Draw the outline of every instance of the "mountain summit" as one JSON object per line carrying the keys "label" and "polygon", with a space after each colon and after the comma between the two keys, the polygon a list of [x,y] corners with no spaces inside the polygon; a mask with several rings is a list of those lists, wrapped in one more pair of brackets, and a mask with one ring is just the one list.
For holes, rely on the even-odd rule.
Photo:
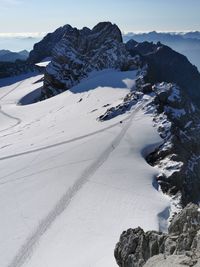
{"label": "mountain summit", "polygon": [[44,84],[42,92],[42,99],[47,98],[62,92],[70,88],[74,85],[78,83],[91,72],[106,69],[115,69],[126,70],[135,69],[136,63],[135,59],[131,57],[122,41],[122,36],[120,30],[116,25],[109,22],[103,22],[96,25],[92,30],[85,28],[79,30],[70,26],[66,26],[66,31],[61,40],[55,47],[53,50],[51,63],[47,66],[44,80]]}
{"label": "mountain summit", "polygon": [[34,64],[40,61],[51,60],[45,71],[44,84],[41,93],[41,99],[46,99],[71,88],[73,86],[77,84],[91,72],[111,68],[111,69],[130,70],[147,66],[148,70],[146,80],[148,82],[154,83],[163,81],[176,83],[184,91],[199,105],[200,99],[199,93],[200,89],[200,74],[195,66],[190,63],[186,57],[173,50],[167,46],[160,43],[155,44],[148,42],[139,43],[133,40],[131,40],[125,44],[123,43],[122,34],[118,26],[109,22],[100,22],[92,29],[85,27],[80,30],[69,25],[58,28],[55,32],[49,34],[40,42],[35,45],[29,56],[28,62]]}

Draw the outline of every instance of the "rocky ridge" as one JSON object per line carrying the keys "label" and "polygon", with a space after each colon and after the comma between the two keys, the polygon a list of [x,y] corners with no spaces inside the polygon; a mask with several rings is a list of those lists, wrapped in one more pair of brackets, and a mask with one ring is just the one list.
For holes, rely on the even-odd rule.
{"label": "rocky ridge", "polygon": [[133,40],[131,40],[126,43],[126,49],[132,56],[139,55],[144,64],[148,64],[148,74],[146,77],[146,82],[149,82],[153,84],[160,82],[166,82],[175,83],[180,86],[183,91],[188,94],[193,101],[198,105],[200,104],[200,93],[199,95],[200,87],[200,74],[195,66],[191,64],[188,60],[184,55],[180,54],[169,47],[158,42],[157,44],[146,42],[138,43]]}
{"label": "rocky ridge", "polygon": [[68,25],[59,28],[55,31],[45,36],[43,40],[34,45],[34,49],[30,53],[28,62],[32,64],[38,63],[46,58],[52,59],[51,63],[47,66],[41,100],[55,95],[69,89],[74,85],[80,82],[80,80],[88,76],[89,72],[110,68],[125,70],[141,67],[148,66],[148,74],[145,81],[152,84],[163,81],[176,83],[185,92],[189,95],[191,99],[199,105],[200,101],[199,91],[200,89],[200,74],[195,66],[188,61],[186,57],[176,52],[167,46],[160,43],[155,44],[148,42],[139,43],[133,40],[129,40],[125,45],[122,40],[122,35],[120,29],[115,25],[109,22],[101,22],[92,29],[85,27],[79,30]]}
{"label": "rocky ridge", "polygon": [[184,206],[191,202],[197,203],[199,201],[200,183],[200,145],[199,141],[200,131],[200,111],[191,101],[189,97],[177,85],[169,83],[159,83],[153,86],[150,84],[145,83],[146,70],[144,70],[140,72],[139,71],[136,82],[136,88],[126,96],[122,103],[115,107],[110,108],[103,114],[99,118],[99,120],[108,120],[128,111],[141,100],[142,102],[145,95],[149,97],[149,103],[144,108],[146,113],[151,114],[154,125],[157,129],[163,141],[162,143],[154,152],[147,156],[146,160],[151,165],[157,167],[159,174],[156,178],[156,181],[164,193],[174,196],[180,199],[182,206]]}
{"label": "rocky ridge", "polygon": [[80,82],[80,80],[88,76],[89,72],[112,68],[113,69],[126,70],[135,69],[139,66],[138,57],[131,57],[127,51],[124,44],[122,42],[122,36],[118,27],[108,22],[98,23],[92,30],[85,28],[81,30],[70,27],[65,33],[62,39],[55,47],[52,53],[52,62],[47,66],[44,81],[44,85],[42,91],[42,99],[47,98],[55,95],[69,89],[76,84]]}
{"label": "rocky ridge", "polygon": [[154,231],[143,232],[145,231],[139,227],[135,229],[129,229],[123,232],[118,243],[117,244],[114,253],[118,266],[123,267],[152,267],[171,266],[175,267],[182,266],[200,266],[200,215],[199,206],[194,204],[188,204],[181,212],[174,217],[169,227],[168,234]]}
{"label": "rocky ridge", "polygon": [[[200,180],[200,146],[199,142],[200,128],[200,111],[183,90],[175,84],[163,82],[153,85],[145,83],[146,69],[138,74],[135,90],[129,93],[121,104],[108,110],[98,119],[103,120],[110,119],[125,112],[148,96],[148,103],[144,108],[146,113],[151,114],[154,124],[164,142],[152,153],[148,155],[146,159],[148,163],[156,167],[159,172],[156,181],[163,192],[172,196],[172,212],[173,210],[173,205],[180,204],[184,207],[190,202],[199,202]],[[171,267],[188,266],[200,266],[200,242],[199,238],[200,234],[200,218],[199,207],[194,204],[190,204],[178,214],[171,214],[172,220],[170,225],[168,234],[154,231],[150,231],[146,233],[139,227],[135,229],[130,229],[122,233],[120,240],[115,249],[115,257],[117,262],[120,267],[158,267],[167,266]]]}
{"label": "rocky ridge", "polygon": [[183,92],[179,87],[173,84],[162,83],[160,84],[156,84],[152,89],[154,95],[152,103],[149,104],[147,108],[147,112],[152,111],[153,119],[160,135],[163,140],[163,144],[147,157],[147,162],[152,165],[157,167],[160,173],[156,178],[163,192],[173,195],[181,193],[181,201],[183,206],[187,205],[190,201],[195,203],[199,202],[200,181],[200,145],[199,141],[200,129],[200,111]]}
{"label": "rocky ridge", "polygon": [[33,64],[41,62],[43,60],[52,56],[52,52],[55,47],[61,40],[65,34],[66,33],[70,31],[71,27],[70,25],[65,25],[62,27],[60,27],[57,29],[52,33],[48,33],[42,40],[34,45],[33,49],[30,53],[29,55],[28,62]]}

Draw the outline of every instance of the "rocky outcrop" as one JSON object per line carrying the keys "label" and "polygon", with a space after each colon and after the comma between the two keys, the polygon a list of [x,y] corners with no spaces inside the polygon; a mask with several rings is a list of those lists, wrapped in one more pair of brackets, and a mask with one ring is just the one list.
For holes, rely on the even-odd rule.
{"label": "rocky outcrop", "polygon": [[52,61],[47,67],[44,80],[44,85],[42,91],[42,98],[47,98],[62,92],[70,88],[74,85],[80,82],[80,80],[88,76],[89,72],[110,68],[122,70],[135,69],[138,63],[138,57],[137,59],[130,56],[122,42],[122,36],[118,27],[108,22],[102,22],[95,26],[92,30],[85,28],[81,30],[76,29],[69,26],[62,39],[55,47],[52,53]]}
{"label": "rocky outcrop", "polygon": [[144,80],[145,71],[139,73],[136,82],[136,88],[127,95],[122,102],[115,107],[108,108],[107,111],[98,118],[101,121],[109,120],[128,111],[136,104],[143,99],[145,94],[149,94],[151,100],[145,108],[146,112],[152,114],[154,124],[164,142],[153,152],[146,157],[147,162],[151,165],[157,167],[159,173],[156,177],[157,182],[160,186],[163,192],[172,195],[178,195],[182,205],[184,206],[191,202],[197,203],[200,199],[200,144],[199,140],[200,132],[200,111],[191,101],[189,97],[185,94],[181,88],[174,84],[162,83],[153,86],[150,84],[146,84]]}
{"label": "rocky outcrop", "polygon": [[[198,262],[200,258],[200,216],[199,207],[194,204],[190,204],[174,217],[168,230],[169,230],[168,234],[152,231],[145,232],[139,227],[135,229],[129,229],[123,232],[115,248],[114,255],[118,265],[121,267],[162,266],[168,266],[169,262],[176,264],[179,266],[185,265],[186,266],[195,266]],[[170,265],[175,267],[176,265]]]}
{"label": "rocky outcrop", "polygon": [[181,191],[181,201],[184,206],[191,202],[197,203],[200,199],[199,195],[200,189],[200,145],[199,141],[200,129],[200,111],[184,93],[179,87],[173,84],[162,83],[154,86],[152,91],[155,95],[152,102],[148,105],[150,110],[154,109],[153,112],[155,126],[157,126],[159,134],[163,139],[163,144],[146,158],[148,163],[158,167],[160,173],[157,177],[157,180],[160,185],[163,192],[174,195]]}
{"label": "rocky outcrop", "polygon": [[147,267],[179,267],[188,266],[192,267],[192,266],[196,267],[200,267],[200,260],[198,259],[191,259],[191,257],[186,255],[170,255],[166,257],[165,255],[161,254],[158,255],[151,258],[150,258],[144,266]]}
{"label": "rocky outcrop", "polygon": [[98,119],[100,121],[104,121],[112,119],[117,116],[125,113],[128,111],[135,105],[141,101],[144,95],[144,93],[151,93],[152,91],[152,85],[148,83],[149,84],[145,83],[144,78],[146,74],[146,72],[145,68],[138,71],[134,86],[131,89],[130,93],[127,94],[121,103],[114,107],[108,108],[105,113],[99,116]]}
{"label": "rocky outcrop", "polygon": [[143,60],[143,62],[148,64],[148,71],[147,82],[155,83],[160,82],[166,82],[175,83],[181,87],[191,98],[195,102],[199,105],[200,103],[200,74],[195,66],[190,63],[186,57],[171,49],[171,48],[160,43],[155,44],[148,42],[138,43],[132,40],[128,41],[125,46],[132,56],[139,54]]}

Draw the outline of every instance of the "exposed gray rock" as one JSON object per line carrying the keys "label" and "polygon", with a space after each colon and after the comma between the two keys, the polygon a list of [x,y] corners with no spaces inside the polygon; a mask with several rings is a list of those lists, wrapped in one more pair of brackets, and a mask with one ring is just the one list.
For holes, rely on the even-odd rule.
{"label": "exposed gray rock", "polygon": [[148,74],[145,81],[153,83],[164,81],[177,83],[196,103],[200,103],[199,91],[200,89],[200,74],[195,66],[190,63],[187,58],[161,43],[155,44],[148,42],[138,43],[131,39],[127,44],[123,44],[121,32],[117,26],[107,22],[101,22],[91,30],[85,27],[79,30],[68,25],[58,28],[55,32],[47,34],[41,42],[34,45],[34,49],[30,53],[28,61],[32,63],[36,63],[48,57],[52,57],[52,62],[47,68],[44,85],[42,92],[42,98],[47,98],[64,91],[77,83],[83,78],[87,76],[89,72],[106,68],[128,69],[139,63],[131,60],[136,56],[140,55],[140,66],[148,63]]}
{"label": "exposed gray rock", "polygon": [[200,74],[197,68],[189,62],[187,58],[183,55],[175,51],[169,47],[160,43],[155,44],[150,42],[146,42],[138,43],[132,40],[130,40],[126,45],[127,50],[134,56],[139,54],[143,60],[145,64],[147,63],[149,67],[148,72],[147,81],[153,83],[162,82],[166,82],[175,83],[182,88],[183,91],[187,92],[187,93],[195,103],[200,104]]}
{"label": "exposed gray rock", "polygon": [[156,178],[158,183],[161,187],[162,191],[171,195],[181,194],[181,204],[184,206],[191,202],[197,203],[200,199],[200,144],[199,140],[200,132],[200,111],[191,101],[181,89],[181,88],[174,84],[163,83],[152,86],[149,84],[145,84],[145,73],[143,70],[143,74],[138,73],[138,76],[135,90],[131,91],[124,99],[123,102],[115,107],[108,108],[104,114],[99,117],[101,121],[111,119],[130,110],[136,103],[141,100],[146,93],[151,95],[152,100],[148,105],[145,112],[152,114],[154,122],[163,141],[163,143],[153,152],[147,156],[146,160],[150,165],[158,167],[159,173]]}
{"label": "exposed gray rock", "polygon": [[153,231],[144,232],[140,227],[133,229],[129,229],[123,232],[118,243],[117,244],[114,253],[117,263],[121,267],[162,266],[183,266],[181,265],[190,266],[194,266],[195,264],[199,264],[200,258],[200,214],[198,205],[192,204],[188,204],[187,207],[174,217],[169,228],[169,234]]}
{"label": "exposed gray rock", "polygon": [[183,198],[181,198],[183,206],[187,205],[190,202],[198,202],[200,198],[199,191],[200,193],[200,144],[199,140],[200,132],[200,111],[191,101],[178,86],[171,84],[164,83],[155,85],[153,88],[155,95],[154,101],[149,106],[151,110],[153,105],[156,109],[154,116],[154,120],[158,128],[159,133],[163,139],[163,144],[156,150],[147,157],[147,162],[154,166],[156,165],[160,170],[160,174],[158,175],[157,179],[164,193],[175,194],[180,191]]}
{"label": "exposed gray rock", "polygon": [[120,238],[120,240],[115,249],[114,255],[119,266],[124,267],[139,267],[143,266],[148,259],[153,256],[164,252],[164,248],[163,243],[165,238],[165,234],[160,233],[151,231],[145,233],[139,226],[138,228],[134,229],[127,229],[129,230],[123,232]]}
{"label": "exposed gray rock", "polygon": [[71,28],[71,26],[69,25],[64,25],[64,26],[57,29],[52,33],[48,33],[42,40],[34,45],[33,49],[30,53],[29,55],[28,62],[32,63],[33,64],[38,63],[44,59],[52,56],[52,52],[56,45],[63,37],[65,33],[70,32]]}
{"label": "exposed gray rock", "polygon": [[122,42],[122,36],[118,27],[108,22],[102,22],[95,26],[92,30],[86,29],[80,30],[70,27],[65,33],[62,39],[55,47],[52,53],[52,61],[47,67],[44,82],[44,86],[42,90],[42,98],[47,98],[62,92],[70,88],[74,85],[78,83],[92,71],[97,71],[109,68],[123,70],[135,69],[139,63],[138,58],[132,58]]}
{"label": "exposed gray rock", "polygon": [[151,258],[150,258],[144,266],[147,267],[176,267],[191,266],[200,267],[200,260],[193,260],[189,257],[186,255],[173,255],[167,256],[167,257],[162,254],[160,254]]}

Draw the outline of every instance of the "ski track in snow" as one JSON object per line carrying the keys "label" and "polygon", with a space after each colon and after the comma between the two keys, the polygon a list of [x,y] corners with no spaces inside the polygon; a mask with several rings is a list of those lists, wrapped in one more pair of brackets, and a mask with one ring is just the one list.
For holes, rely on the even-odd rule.
{"label": "ski track in snow", "polygon": [[[45,150],[59,146],[81,140],[85,138],[90,137],[99,133],[103,132],[116,126],[120,123],[118,122],[111,125],[102,129],[88,134],[73,138],[72,139],[60,142],[50,145],[34,149],[27,151],[22,152],[11,155],[5,156],[6,157],[1,157],[0,160],[4,160],[17,157],[24,155],[30,154],[44,150]],[[0,113],[9,118],[13,119],[17,121],[17,123],[5,129],[1,130],[0,131],[1,132],[11,129],[15,127],[21,123],[21,119],[10,115],[1,110],[3,109],[2,108],[0,104]],[[1,100],[11,93],[19,87],[24,83],[24,80],[21,82],[7,93],[3,95],[0,99]],[[131,116],[131,115],[129,116],[122,121],[124,121],[128,120]]]}
{"label": "ski track in snow", "polygon": [[0,96],[0,100],[2,100],[4,98],[16,89],[22,85],[25,81],[26,80],[23,80],[20,82],[13,88],[1,97]]}
{"label": "ski track in snow", "polygon": [[[115,123],[114,124],[94,132],[84,135],[80,136],[64,141],[53,144],[38,148],[22,152],[10,155],[3,157],[0,158],[0,160],[6,160],[12,158],[18,157],[24,155],[30,154],[41,151],[45,150],[59,146],[70,143],[84,139],[88,137],[89,137],[93,136],[97,134],[105,131],[111,129],[116,126],[119,125],[119,122]],[[121,121],[125,122],[133,115],[129,115],[128,117]]]}
{"label": "ski track in snow", "polygon": [[[132,121],[134,117],[137,113],[145,104],[141,104],[135,109],[129,117],[129,119],[120,132],[115,138],[112,142],[99,156],[91,165],[84,170],[81,176],[77,180],[72,187],[69,188],[66,192],[60,199],[54,207],[49,213],[39,224],[35,231],[31,234],[12,261],[7,267],[21,267],[25,263],[27,259],[31,257],[32,253],[43,234],[48,230],[59,215],[63,213],[63,212],[67,207],[72,199],[76,194],[84,185],[88,180],[88,179],[94,175],[96,171],[100,168],[109,157],[111,153],[115,150],[131,125]],[[46,149],[50,147],[58,145],[57,144],[41,149]],[[107,128],[115,127],[113,125]],[[101,132],[106,129],[104,129],[99,131]],[[115,126],[120,124],[116,123]],[[95,134],[99,132],[98,130]],[[28,153],[33,153],[29,151]],[[23,153],[27,154],[26,152]],[[64,142],[65,143],[68,141]],[[10,156],[13,157],[15,156]]]}
{"label": "ski track in snow", "polygon": [[13,125],[5,129],[1,130],[0,131],[1,132],[3,132],[7,130],[11,129],[15,127],[21,123],[21,119],[18,118],[10,115],[7,113],[6,113],[2,110],[2,106],[0,104],[0,113],[3,115],[16,121],[17,122]]}
{"label": "ski track in snow", "polygon": [[[84,131],[77,132],[76,131],[74,135],[70,135],[60,140],[58,139],[51,143],[47,142],[42,143],[40,139],[38,143],[32,147],[21,149],[18,145],[18,149],[14,151],[12,149],[8,150],[9,152],[4,153],[0,158],[3,161],[1,165],[9,168],[9,159],[14,159],[11,163],[15,164],[15,158],[19,157],[20,162],[26,159],[25,155],[33,154],[36,158],[41,154],[41,158],[44,154],[39,152],[45,151],[44,155],[55,151],[53,148],[61,149],[62,145],[66,145],[66,148],[70,147],[66,144],[72,144],[76,141],[75,146],[79,146],[79,141],[86,139],[85,143],[86,142],[90,141],[90,137],[94,136],[101,137],[101,133],[107,134],[107,133],[111,132],[112,134],[110,141],[105,143],[104,147],[102,149],[100,153],[96,148],[95,156],[83,158],[87,162],[83,170],[81,166],[81,168],[72,183],[70,181],[70,186],[65,184],[64,189],[62,186],[62,191],[56,196],[55,200],[51,198],[51,204],[49,204],[48,211],[44,211],[37,220],[35,224],[34,220],[31,226],[31,228],[27,226],[28,230],[23,237],[23,233],[23,226],[19,225],[19,231],[17,228],[18,226],[15,222],[15,217],[12,216],[12,219],[8,225],[14,233],[16,232],[19,236],[17,238],[21,237],[24,239],[20,239],[20,244],[18,241],[14,243],[12,240],[8,240],[8,242],[13,242],[13,246],[14,250],[11,254],[9,251],[9,247],[5,248],[5,252],[4,249],[4,242],[2,242],[2,247],[6,256],[8,253],[8,257],[3,257],[6,259],[5,266],[10,267],[23,267],[30,264],[34,259],[40,251],[42,245],[47,236],[50,235],[53,228],[59,221],[61,215],[65,215],[63,213],[70,210],[72,205],[76,202],[76,198],[91,184],[89,183],[94,183],[98,184],[98,178],[95,182],[90,180],[97,177],[99,172],[103,171],[114,155],[118,152],[119,156],[124,155],[124,151],[119,150],[126,139],[127,134],[130,130],[133,125],[133,118],[134,122],[140,119],[134,117],[140,115],[140,111],[147,102],[148,104],[148,99],[143,98],[143,101],[134,106],[134,108],[124,115],[120,122],[114,122],[110,121],[108,125],[105,122],[106,126],[102,122],[101,128],[92,128],[89,133]],[[1,103],[0,108],[0,115],[2,115],[3,122],[5,121],[4,117],[9,119],[8,123],[5,127],[9,127],[0,131],[0,133],[10,129],[14,129],[7,133],[7,132],[2,134],[3,137],[18,132],[18,128],[13,128],[22,122],[23,124],[23,118],[21,115],[17,115],[19,118],[14,117],[6,113],[7,109],[3,110],[6,104],[10,104],[9,99],[5,98],[5,103]],[[6,180],[0,183],[2,185],[34,175],[43,176],[39,174],[47,171],[51,174],[51,169],[61,168],[70,162],[65,158],[60,165],[56,165],[51,168],[48,165],[44,168],[38,170],[33,167],[31,168],[32,172],[30,173],[25,172],[23,176],[14,177],[15,179]],[[156,222],[158,221],[160,230],[166,227],[166,217],[168,214],[168,208],[164,209],[160,208],[157,213],[156,211],[155,217],[157,215]],[[112,92],[108,87],[108,98],[102,100],[102,106],[107,103],[114,103],[118,104],[119,101],[122,101],[123,94],[119,94],[120,98],[114,97],[109,97]],[[16,89],[22,85],[26,80],[23,80],[16,85],[10,90],[0,97],[0,101]],[[15,205],[12,201],[16,199],[13,199],[6,208],[7,204],[1,206],[3,207],[5,206],[5,216],[9,215],[10,209],[9,211],[10,206],[12,209],[11,211],[15,209]],[[28,219],[28,214],[25,210],[32,212],[30,208],[33,200],[28,207],[21,207],[21,210],[19,210],[19,215],[23,216],[27,213],[27,217]],[[93,98],[97,98],[101,97],[102,93],[100,94],[98,90],[96,90],[93,97],[89,103],[91,106],[91,110],[94,110],[95,105],[91,104]],[[104,251],[104,257],[107,257],[108,262],[110,262],[110,255],[112,255],[112,252],[107,255],[107,249],[105,248]],[[3,174],[3,179],[11,175],[16,174],[16,170],[15,172],[7,173]],[[56,112],[64,108],[58,105],[55,110],[52,110],[48,113]],[[141,133],[136,130],[135,136],[137,141],[140,143],[140,138],[136,136]],[[19,172],[27,168],[24,163],[17,172]],[[45,266],[49,265],[56,266],[57,264],[52,264],[52,262],[47,260]],[[66,179],[66,174],[62,169],[62,179]],[[8,193],[12,195],[12,192],[10,192],[10,184],[8,187]],[[16,201],[20,201],[23,205],[23,198],[20,198]],[[21,128],[24,128],[32,124],[32,120],[31,123],[25,125]],[[4,192],[4,187],[6,191],[7,190],[6,186],[2,186],[2,192]],[[91,115],[91,119],[96,120],[96,116]],[[37,201],[40,205],[43,200],[42,198]],[[127,198],[125,198],[124,203],[125,209],[127,205],[126,203]],[[121,190],[117,183],[115,189]],[[14,93],[14,97],[18,97],[18,92]],[[136,165],[137,163],[137,155],[134,155],[133,161],[136,157]],[[83,252],[82,248],[79,248],[80,253],[84,253]],[[87,112],[90,111],[90,105],[89,108],[85,109]],[[10,234],[8,229],[5,236]],[[47,254],[48,259],[51,259],[50,255]],[[146,126],[139,125],[142,129]],[[82,266],[82,263],[79,262],[78,266]],[[100,198],[99,202],[100,206],[102,201]],[[40,263],[38,266],[42,266],[44,265]],[[139,176],[143,173],[138,172]],[[72,156],[72,165],[74,159]],[[18,189],[21,190],[21,184]],[[20,94],[24,94],[21,90]],[[5,147],[10,144],[5,143],[6,145]],[[116,160],[120,160],[120,158],[116,158]],[[6,228],[9,229],[6,224],[5,225]],[[72,98],[77,100],[77,97]],[[137,144],[135,149],[138,149]],[[12,102],[13,101],[13,97],[11,97]],[[132,224],[132,217],[130,221]],[[60,258],[58,254],[58,261]],[[92,85],[93,83],[92,79],[91,81]],[[89,96],[91,92],[87,94]],[[48,107],[51,105],[47,105],[47,109]],[[21,160],[20,160],[20,156],[22,156]],[[30,165],[33,160],[30,161]],[[2,241],[6,238],[2,238]],[[138,223],[136,226],[141,224]],[[104,229],[106,232],[107,228]],[[26,82],[24,87],[26,87]],[[54,119],[55,122],[56,115]],[[119,123],[122,121],[124,123]],[[114,129],[110,131],[109,129]],[[149,140],[151,141],[151,136]],[[127,186],[129,183],[127,181]],[[105,246],[105,241],[103,246]],[[151,222],[154,224],[154,221]],[[30,90],[31,88],[26,90]],[[142,136],[141,140],[143,140]],[[44,156],[44,160],[46,160]],[[51,197],[51,190],[50,195]]]}
{"label": "ski track in snow", "polygon": [[[21,119],[18,118],[10,115],[2,110],[2,106],[0,104],[0,113],[5,116],[16,121],[17,122],[13,125],[5,129],[1,130],[0,131],[1,132],[3,132],[7,130],[11,129],[15,127],[21,123]],[[1,101],[3,99],[19,87],[24,83],[24,79],[23,81],[19,82],[19,84],[18,84],[8,92],[1,97],[0,98]]]}

